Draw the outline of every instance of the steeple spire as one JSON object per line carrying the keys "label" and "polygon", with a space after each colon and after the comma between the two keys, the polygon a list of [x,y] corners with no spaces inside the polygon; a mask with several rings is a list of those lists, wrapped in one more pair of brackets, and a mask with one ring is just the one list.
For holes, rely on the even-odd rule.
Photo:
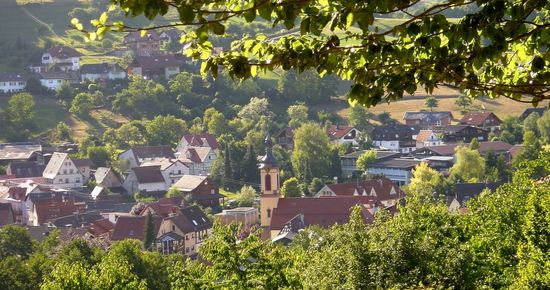
{"label": "steeple spire", "polygon": [[260,164],[260,169],[264,168],[269,167],[275,168],[278,167],[277,161],[272,152],[272,143],[270,134],[268,133],[265,139],[264,138],[265,150],[265,156],[261,159]]}

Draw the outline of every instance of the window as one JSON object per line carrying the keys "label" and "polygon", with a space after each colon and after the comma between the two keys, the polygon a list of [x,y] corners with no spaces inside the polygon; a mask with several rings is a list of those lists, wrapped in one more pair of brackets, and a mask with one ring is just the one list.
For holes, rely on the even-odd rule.
{"label": "window", "polygon": [[63,171],[63,174],[67,174],[67,170],[65,168]]}
{"label": "window", "polygon": [[71,174],[73,174],[73,169],[70,169],[69,172]]}
{"label": "window", "polygon": [[69,183],[69,179],[67,178],[65,178],[65,183]]}
{"label": "window", "polygon": [[172,231],[175,231],[176,228],[175,225],[172,225]]}
{"label": "window", "polygon": [[266,174],[264,180],[265,178],[265,190],[267,191],[271,191],[271,179],[269,174]]}
{"label": "window", "polygon": [[270,218],[271,216],[271,209],[267,209],[267,217]]}

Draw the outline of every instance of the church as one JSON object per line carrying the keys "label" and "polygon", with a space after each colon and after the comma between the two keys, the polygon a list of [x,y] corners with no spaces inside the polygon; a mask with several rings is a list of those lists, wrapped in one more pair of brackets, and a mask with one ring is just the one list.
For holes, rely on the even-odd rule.
{"label": "church", "polygon": [[371,196],[335,196],[313,197],[293,197],[289,198],[281,197],[279,191],[280,187],[279,168],[277,161],[272,152],[272,142],[269,136],[265,140],[265,155],[260,161],[261,188],[260,209],[260,220],[264,238],[285,243],[290,242],[295,234],[300,230],[310,225],[318,225],[325,228],[329,227],[335,224],[343,224],[348,222],[353,207],[357,205],[361,207],[363,219],[365,223],[372,223],[374,210],[376,209],[376,199]]}

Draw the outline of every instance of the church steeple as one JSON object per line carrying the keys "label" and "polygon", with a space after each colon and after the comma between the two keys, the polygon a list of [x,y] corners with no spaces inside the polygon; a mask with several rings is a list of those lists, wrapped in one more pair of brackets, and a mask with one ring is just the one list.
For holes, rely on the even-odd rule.
{"label": "church steeple", "polygon": [[260,202],[261,222],[261,227],[269,227],[271,223],[271,217],[272,211],[278,206],[280,184],[279,177],[279,169],[277,161],[272,152],[272,144],[271,137],[268,133],[264,141],[265,145],[265,156],[260,161],[260,166],[259,166],[261,178],[261,198]]}

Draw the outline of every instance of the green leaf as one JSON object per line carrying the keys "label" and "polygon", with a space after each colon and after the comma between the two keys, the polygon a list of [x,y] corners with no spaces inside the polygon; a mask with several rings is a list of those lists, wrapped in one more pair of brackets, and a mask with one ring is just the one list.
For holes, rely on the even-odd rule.
{"label": "green leaf", "polygon": [[221,24],[218,22],[214,22],[209,24],[211,31],[218,35],[223,35],[225,32],[225,26]]}
{"label": "green leaf", "polygon": [[192,7],[186,4],[180,4],[182,5],[178,7],[179,18],[182,23],[187,24],[193,22],[193,21],[195,18],[195,13],[192,8]]}
{"label": "green leaf", "polygon": [[99,24],[103,24],[102,25],[106,23],[107,21],[108,16],[106,12],[103,12],[100,17],[98,21],[99,21]]}

